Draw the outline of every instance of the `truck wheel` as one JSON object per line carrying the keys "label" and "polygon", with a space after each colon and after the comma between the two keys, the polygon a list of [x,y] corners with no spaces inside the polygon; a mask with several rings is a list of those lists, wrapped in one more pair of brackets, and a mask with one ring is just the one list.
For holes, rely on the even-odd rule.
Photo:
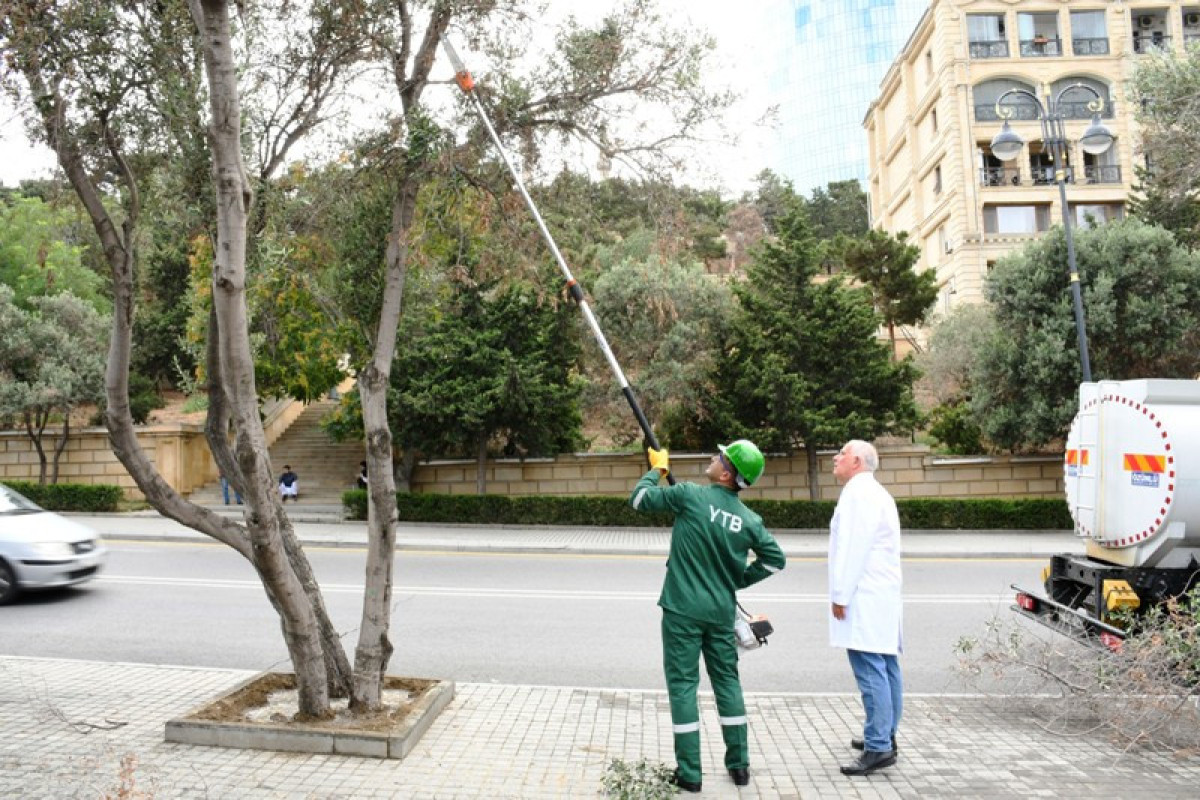
{"label": "truck wheel", "polygon": [[19,591],[19,589],[14,571],[6,562],[0,559],[0,605],[3,605],[15,599]]}

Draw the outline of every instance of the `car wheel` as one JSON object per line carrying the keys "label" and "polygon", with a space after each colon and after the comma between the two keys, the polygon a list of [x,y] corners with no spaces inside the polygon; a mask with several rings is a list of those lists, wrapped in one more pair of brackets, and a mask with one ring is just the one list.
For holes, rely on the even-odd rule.
{"label": "car wheel", "polygon": [[11,567],[4,561],[0,558],[0,605],[4,605],[14,599],[17,595],[19,591],[15,574]]}

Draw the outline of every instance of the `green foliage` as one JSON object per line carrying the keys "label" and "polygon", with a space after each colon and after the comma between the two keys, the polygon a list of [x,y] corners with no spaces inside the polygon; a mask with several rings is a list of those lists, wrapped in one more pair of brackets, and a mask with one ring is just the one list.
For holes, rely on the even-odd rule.
{"label": "green foliage", "polygon": [[[996,325],[975,352],[971,374],[971,409],[989,441],[1009,451],[1041,446],[1063,437],[1077,409],[1077,389],[1080,373],[1075,325],[1066,270],[1067,257],[1064,233],[1059,228],[998,262],[985,287]],[[1075,237],[1094,379],[1191,378],[1200,370],[1200,257],[1179,246],[1169,232],[1132,219],[1077,231]]]}
{"label": "green foliage", "polygon": [[872,439],[885,432],[911,429],[917,418],[911,387],[916,372],[909,360],[893,362],[887,347],[876,340],[879,321],[864,290],[847,288],[838,276],[823,282],[813,281],[819,269],[818,251],[803,210],[793,209],[780,220],[778,240],[766,244],[748,271],[748,280],[734,288],[741,304],[712,381],[711,415],[706,422],[709,436],[714,440],[748,436],[761,448],[789,452],[803,445],[811,449],[837,447],[850,438]]}
{"label": "green foliage", "polygon": [[952,404],[971,396],[970,378],[976,355],[987,339],[994,335],[995,322],[991,308],[985,304],[959,305],[935,323],[930,333],[929,348],[917,356],[917,364],[921,372],[920,387],[934,397],[939,403]]}
{"label": "green foliage", "polygon": [[74,212],[70,207],[50,205],[41,199],[17,195],[0,204],[0,283],[13,289],[15,303],[22,308],[30,308],[32,298],[68,292],[78,297],[99,313],[111,310],[111,303],[102,295],[102,278],[83,264],[84,245],[78,241]]}
{"label": "green foliage", "polygon": [[982,429],[975,421],[968,402],[963,399],[957,402],[940,404],[930,412],[928,433],[944,446],[945,450],[951,454],[962,455],[979,454],[985,452],[982,437]]}
{"label": "green foliage", "polygon": [[609,762],[601,779],[601,791],[603,797],[615,800],[662,800],[675,797],[679,789],[672,783],[674,770],[664,763],[641,759],[635,762],[628,762],[619,758],[614,758]]}
{"label": "green foliage", "polygon": [[55,511],[99,512],[113,512],[118,510],[118,506],[124,495],[123,490],[118,486],[106,484],[74,484],[70,483],[42,484],[11,480],[4,482],[7,486],[23,495],[46,510]]}
{"label": "green foliage", "polygon": [[[605,333],[648,418],[657,421],[664,445],[674,448],[694,448],[700,445],[689,428],[691,416],[700,403],[717,355],[723,326],[734,310],[733,295],[724,281],[706,272],[698,262],[668,261],[653,253],[638,253],[638,246],[648,242],[648,232],[641,232],[622,247],[609,248],[600,256],[613,262],[594,283],[595,312],[603,322]],[[589,416],[602,415],[604,431],[612,431],[618,445],[638,440],[642,434],[597,347],[586,351],[594,380]]]}
{"label": "green foliage", "polygon": [[131,416],[135,424],[145,424],[154,409],[161,408],[166,405],[165,400],[151,379],[138,373],[131,373],[129,381],[129,400]]}
{"label": "green foliage", "polygon": [[1192,247],[1200,243],[1200,158],[1195,144],[1200,138],[1200,119],[1195,112],[1196,97],[1200,92],[1200,48],[1189,47],[1180,55],[1167,48],[1138,59],[1131,87],[1130,107],[1134,109],[1140,129],[1141,145],[1150,168],[1139,171],[1139,181],[1132,206],[1133,212],[1148,223],[1162,226],[1175,233],[1180,242]]}
{"label": "green foliage", "polygon": [[[399,519],[403,521],[478,524],[553,525],[629,527],[669,527],[672,523],[671,514],[635,512],[623,496],[535,496],[423,494],[397,494]],[[902,526],[906,529],[950,530],[967,529],[990,530],[1014,529],[1035,530],[1069,530],[1073,525],[1065,501],[1036,499],[939,499],[903,498],[897,501]],[[768,529],[827,530],[836,504],[832,501],[794,501],[750,499],[746,505],[761,515]],[[367,491],[356,489],[343,493],[342,500],[350,519],[366,519]]]}
{"label": "green foliage", "polygon": [[836,239],[839,235],[854,238],[867,234],[869,226],[869,198],[857,180],[850,180],[830,182],[825,188],[817,187],[803,204],[812,225],[813,235],[820,241],[827,242]]}
{"label": "green foliage", "polygon": [[937,299],[938,289],[935,269],[917,272],[913,269],[920,257],[920,248],[907,243],[907,234],[903,232],[895,237],[881,230],[871,230],[857,238],[848,240],[842,249],[842,256],[847,270],[853,277],[869,288],[872,294],[875,308],[888,328],[893,350],[895,346],[895,325],[916,325],[923,321]]}

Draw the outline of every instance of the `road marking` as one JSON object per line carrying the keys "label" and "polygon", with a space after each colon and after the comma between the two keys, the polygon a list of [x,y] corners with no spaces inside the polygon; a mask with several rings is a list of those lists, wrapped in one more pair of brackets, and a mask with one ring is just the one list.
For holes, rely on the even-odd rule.
{"label": "road marking", "polygon": [[[392,590],[393,595],[432,596],[441,597],[529,599],[542,600],[550,599],[596,601],[620,601],[653,602],[660,594],[656,591],[616,591],[479,587],[395,585]],[[177,578],[153,576],[127,576],[107,574],[98,577],[94,582],[102,584],[240,589],[262,591],[261,581],[251,579]],[[936,604],[953,605],[962,604],[979,605],[1011,602],[1011,594],[961,594],[917,594],[904,596],[904,603],[921,605]],[[828,595],[812,593],[755,593],[751,596],[755,604],[823,604],[828,602]],[[322,592],[338,594],[362,594],[363,586],[355,584],[331,584],[322,584]]]}

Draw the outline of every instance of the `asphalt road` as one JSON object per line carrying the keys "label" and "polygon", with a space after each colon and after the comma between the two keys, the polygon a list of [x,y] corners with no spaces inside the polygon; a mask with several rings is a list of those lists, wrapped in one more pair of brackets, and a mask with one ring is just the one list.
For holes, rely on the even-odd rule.
{"label": "asphalt road", "polygon": [[[397,555],[392,639],[397,648],[389,670],[396,674],[446,677],[469,682],[652,689],[662,689],[656,600],[665,560],[659,556],[474,554],[409,552]],[[80,588],[25,596],[14,605],[0,609],[0,654],[253,669],[287,667],[287,658],[277,620],[250,566],[233,552],[215,543],[109,541],[111,558],[100,578]],[[1035,584],[1044,559],[910,559],[905,561],[905,672],[907,691],[938,693],[970,690],[956,679],[954,645],[962,635],[978,634],[995,614],[1007,616],[1013,581]],[[750,612],[768,614],[777,630],[768,647],[744,655],[740,664],[746,691],[853,692],[854,686],[843,652],[828,647],[825,561],[793,558],[784,572],[741,594]],[[361,609],[364,550],[307,548],[323,589],[332,618],[352,649]]]}

